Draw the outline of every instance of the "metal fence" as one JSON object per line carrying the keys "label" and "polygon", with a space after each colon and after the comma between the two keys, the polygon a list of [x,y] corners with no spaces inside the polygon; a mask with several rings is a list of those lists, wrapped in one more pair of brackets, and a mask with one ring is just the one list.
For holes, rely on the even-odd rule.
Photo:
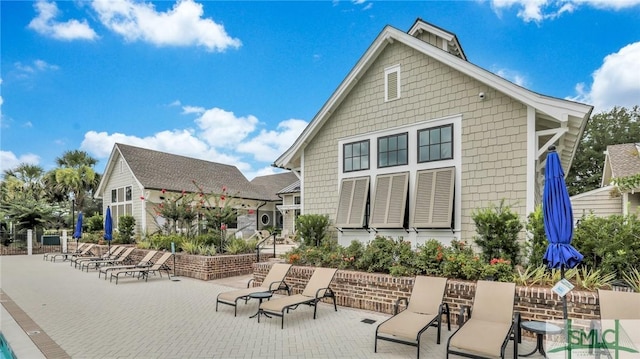
{"label": "metal fence", "polygon": [[[9,233],[4,231],[0,231],[1,244],[0,245],[0,255],[24,255],[28,254],[27,232],[13,233]],[[40,231],[34,231],[32,239],[32,254],[42,254],[52,252],[58,252],[62,250],[61,239],[62,241],[62,233],[44,235],[44,233]],[[58,241],[55,240],[57,236]]]}

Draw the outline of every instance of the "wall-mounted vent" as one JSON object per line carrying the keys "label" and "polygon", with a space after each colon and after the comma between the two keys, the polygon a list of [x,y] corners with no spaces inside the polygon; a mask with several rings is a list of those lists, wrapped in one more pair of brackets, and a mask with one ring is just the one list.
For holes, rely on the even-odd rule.
{"label": "wall-mounted vent", "polygon": [[385,69],[385,101],[389,101],[394,100],[400,98],[400,65],[395,65],[395,66]]}

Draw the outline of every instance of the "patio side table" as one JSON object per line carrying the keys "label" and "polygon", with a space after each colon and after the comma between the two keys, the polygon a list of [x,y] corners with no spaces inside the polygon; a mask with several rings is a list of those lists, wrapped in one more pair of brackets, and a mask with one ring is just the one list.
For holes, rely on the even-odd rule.
{"label": "patio side table", "polygon": [[268,291],[264,291],[266,292],[258,292],[249,294],[249,297],[254,299],[258,299],[259,303],[257,312],[253,315],[249,317],[251,318],[255,318],[254,317],[258,316],[258,322],[259,320],[259,316],[262,315],[266,316],[267,318],[271,318],[270,316],[265,313],[261,313],[259,308],[264,299],[270,299],[273,295],[273,293]]}
{"label": "patio side table", "polygon": [[544,336],[550,334],[559,334],[563,332],[562,328],[550,323],[539,321],[523,321],[520,325],[521,328],[532,333],[536,334],[536,347],[530,353],[518,355],[522,357],[527,357],[539,352],[542,356],[546,358],[546,354],[544,350],[544,343],[543,345]]}

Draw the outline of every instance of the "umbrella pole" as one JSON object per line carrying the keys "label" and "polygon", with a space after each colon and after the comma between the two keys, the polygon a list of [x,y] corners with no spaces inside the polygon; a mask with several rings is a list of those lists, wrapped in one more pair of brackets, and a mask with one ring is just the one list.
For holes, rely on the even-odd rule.
{"label": "umbrella pole", "polygon": [[[565,320],[569,319],[568,318],[567,301],[566,296],[566,295],[562,297],[563,307],[563,319]],[[565,270],[564,266],[561,266],[560,270],[561,272],[561,279],[565,279]]]}

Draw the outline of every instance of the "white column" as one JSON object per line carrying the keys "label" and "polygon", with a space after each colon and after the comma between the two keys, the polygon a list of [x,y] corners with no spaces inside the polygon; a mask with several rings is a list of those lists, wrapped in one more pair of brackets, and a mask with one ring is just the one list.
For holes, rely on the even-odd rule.
{"label": "white column", "polygon": [[33,249],[33,230],[29,229],[27,231],[27,247],[28,253],[27,253],[29,256],[32,255]]}
{"label": "white column", "polygon": [[61,246],[62,244],[62,252],[67,252],[68,247],[67,242],[68,241],[67,234],[67,230],[63,230],[62,233],[61,242],[62,240]]}

